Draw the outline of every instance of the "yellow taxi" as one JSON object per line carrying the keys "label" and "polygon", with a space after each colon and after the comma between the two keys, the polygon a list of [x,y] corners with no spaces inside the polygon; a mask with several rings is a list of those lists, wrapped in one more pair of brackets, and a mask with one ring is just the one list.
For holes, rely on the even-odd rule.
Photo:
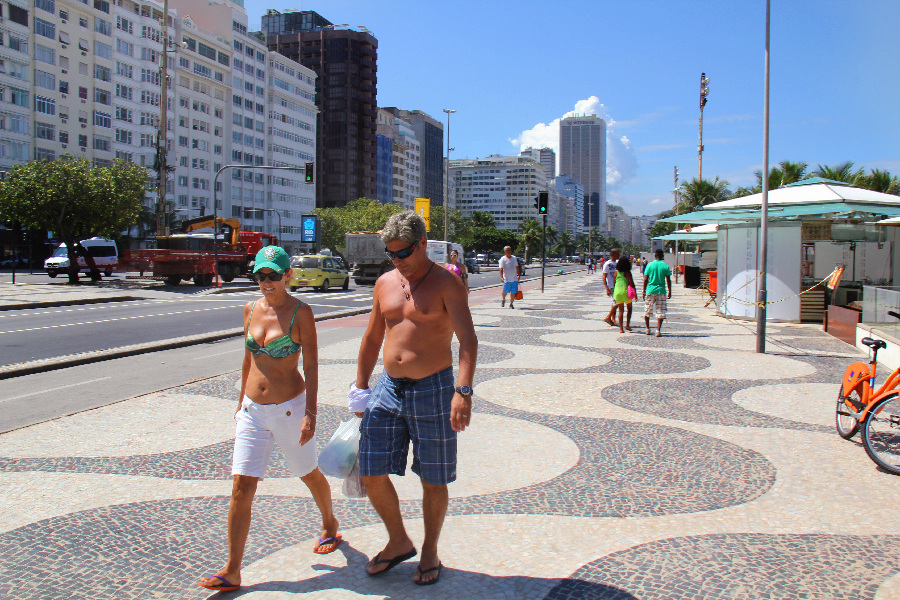
{"label": "yellow taxi", "polygon": [[316,255],[293,256],[291,260],[292,275],[288,283],[289,290],[293,292],[300,288],[311,287],[320,291],[327,291],[332,287],[340,286],[344,291],[349,288],[350,275],[341,258],[334,256],[320,254]]}

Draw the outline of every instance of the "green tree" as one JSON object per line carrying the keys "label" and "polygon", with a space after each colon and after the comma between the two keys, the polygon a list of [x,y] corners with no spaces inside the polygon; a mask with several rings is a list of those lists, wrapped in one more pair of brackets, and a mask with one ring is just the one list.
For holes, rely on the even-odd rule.
{"label": "green tree", "polygon": [[[771,167],[768,180],[768,189],[771,190],[780,188],[790,184],[796,183],[807,177],[806,175],[807,163],[801,162],[781,161],[777,167]],[[753,194],[762,192],[762,170],[757,170],[755,174],[757,181],[757,185],[751,188]],[[738,197],[736,193],[731,197]]]}
{"label": "green tree", "polygon": [[463,218],[458,210],[451,210],[449,214],[449,225],[451,233],[449,239],[444,235],[444,208],[441,206],[432,206],[430,209],[430,230],[428,234],[428,239],[451,241],[461,243],[468,251],[468,246],[463,242],[467,237],[467,232],[471,225]]}
{"label": "green tree", "polygon": [[564,257],[570,255],[570,250],[575,246],[575,238],[569,233],[565,231],[560,234],[555,248],[555,252]]}
{"label": "green tree", "polygon": [[345,248],[346,233],[356,231],[377,231],[381,230],[389,217],[404,210],[400,204],[394,203],[383,204],[375,199],[360,198],[342,207],[320,208],[315,209],[314,213],[319,215],[322,248],[328,248],[341,255]]}
{"label": "green tree", "polygon": [[[471,247],[472,251],[485,253],[492,252],[497,253],[502,252],[503,248],[507,246],[515,247],[517,240],[515,233],[511,231],[499,229],[495,227],[483,227],[473,227],[471,231]],[[464,244],[464,248],[470,248]]]}
{"label": "green tree", "polygon": [[537,219],[529,218],[521,222],[518,229],[520,233],[518,237],[520,244],[520,249],[524,247],[524,259],[526,263],[530,263],[532,252],[539,248],[541,237],[541,226]]}
{"label": "green tree", "polygon": [[895,176],[891,175],[888,171],[884,170],[873,169],[864,179],[864,188],[883,193],[895,195],[900,195],[900,180]]}
{"label": "green tree", "polygon": [[476,227],[495,227],[495,220],[492,214],[484,211],[473,211],[470,221]]}
{"label": "green tree", "polygon": [[683,182],[679,189],[679,207],[678,214],[682,214],[690,212],[701,206],[729,199],[732,195],[728,187],[728,182],[717,177],[711,181],[707,179],[697,180],[696,178],[687,182]]}
{"label": "green tree", "polygon": [[555,246],[560,234],[553,225],[547,225],[544,231],[544,241],[545,247],[548,252],[552,252],[552,250]]}
{"label": "green tree", "polygon": [[94,236],[112,237],[138,222],[148,178],[148,170],[133,163],[116,159],[110,167],[94,167],[89,160],[66,157],[55,161],[34,161],[13,167],[0,185],[0,221],[17,221],[28,229],[52,230],[67,247],[69,260],[69,283],[78,283],[77,256],[83,256],[89,267],[92,281],[102,278],[93,260],[81,245],[80,240]]}
{"label": "green tree", "polygon": [[818,165],[816,169],[809,174],[810,177],[818,177],[835,181],[844,182],[854,186],[863,187],[859,185],[865,177],[863,169],[853,170],[854,162],[849,161],[833,166],[828,166]]}

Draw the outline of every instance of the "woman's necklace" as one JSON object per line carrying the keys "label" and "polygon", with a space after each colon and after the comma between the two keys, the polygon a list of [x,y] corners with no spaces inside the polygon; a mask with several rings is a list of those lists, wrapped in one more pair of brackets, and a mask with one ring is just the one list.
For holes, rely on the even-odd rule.
{"label": "woman's necklace", "polygon": [[408,291],[405,288],[405,284],[401,283],[401,287],[403,290],[407,301],[411,300],[411,296],[414,292],[421,284],[429,274],[434,266],[434,262],[433,261],[425,275],[417,283],[417,284]]}

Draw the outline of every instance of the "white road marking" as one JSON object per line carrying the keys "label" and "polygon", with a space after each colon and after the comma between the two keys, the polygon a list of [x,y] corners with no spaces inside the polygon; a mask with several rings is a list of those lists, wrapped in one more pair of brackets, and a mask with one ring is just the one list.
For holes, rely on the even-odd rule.
{"label": "white road marking", "polygon": [[24,398],[37,395],[61,390],[69,388],[94,383],[112,378],[108,376],[82,382],[70,384],[48,389],[30,393],[17,396],[0,399],[0,402],[5,402]]}
{"label": "white road marking", "polygon": [[224,309],[233,309],[233,306],[215,307],[192,310],[140,315],[83,322],[62,324],[5,331],[0,331],[0,335],[11,333],[18,333],[42,330],[61,328],[84,325],[89,325],[139,319],[159,317],[210,311]]}
{"label": "white road marking", "polygon": [[236,352],[242,352],[245,350],[242,348],[234,348],[230,350],[212,354],[205,354],[201,356],[191,359],[194,360],[203,360],[212,357],[220,356],[226,354],[232,354]]}

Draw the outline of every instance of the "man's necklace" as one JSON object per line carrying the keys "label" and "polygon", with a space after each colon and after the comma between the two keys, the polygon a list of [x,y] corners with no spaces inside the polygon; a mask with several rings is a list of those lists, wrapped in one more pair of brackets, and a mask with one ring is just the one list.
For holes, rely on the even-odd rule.
{"label": "man's necklace", "polygon": [[434,262],[433,261],[425,275],[421,278],[417,284],[408,291],[405,289],[405,285],[401,282],[401,287],[403,290],[407,301],[411,300],[411,296],[414,292],[421,284],[429,274],[434,266]]}

